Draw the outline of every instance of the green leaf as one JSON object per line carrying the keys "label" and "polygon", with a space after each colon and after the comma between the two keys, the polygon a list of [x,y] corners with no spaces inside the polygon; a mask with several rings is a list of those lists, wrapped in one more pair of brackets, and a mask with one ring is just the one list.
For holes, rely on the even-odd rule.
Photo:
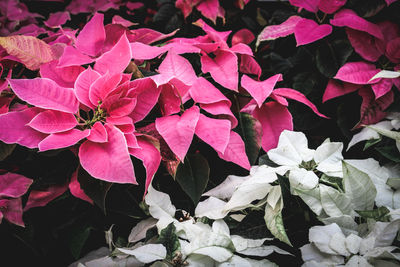
{"label": "green leaf", "polygon": [[391,145],[387,145],[389,146],[377,147],[375,148],[381,155],[394,162],[399,163],[400,161],[400,154],[396,147]]}
{"label": "green leaf", "polygon": [[322,182],[329,185],[334,187],[340,191],[342,190],[343,186],[342,182],[343,182],[342,178],[337,177],[329,176],[325,174],[323,174],[320,179],[320,182]]}
{"label": "green leaf", "polygon": [[324,210],[328,215],[332,217],[336,217],[344,215],[350,215],[353,211],[351,200],[343,193],[341,193],[337,190],[329,186],[323,185],[325,184],[320,184],[320,189],[321,203]]}
{"label": "green leaf", "polygon": [[166,259],[168,260],[172,260],[175,256],[175,251],[176,253],[179,249],[180,251],[180,246],[179,239],[175,232],[176,232],[176,229],[173,223],[170,223],[167,227],[162,230],[158,239],[158,242],[162,244],[166,247],[167,251],[167,255]]}
{"label": "green leaf", "polygon": [[338,39],[331,42],[322,42],[320,46],[318,46],[316,53],[316,65],[319,71],[325,76],[329,78],[333,78],[339,69],[346,61],[353,51],[352,46],[346,40],[342,40]]}
{"label": "green leaf", "polygon": [[357,212],[362,218],[369,219],[373,219],[376,221],[381,221],[388,222],[390,217],[389,216],[390,210],[383,206],[376,209],[370,210],[357,211]]}
{"label": "green leaf", "polygon": [[106,196],[112,185],[112,183],[111,183],[94,178],[89,174],[82,168],[80,166],[78,173],[78,180],[82,188],[86,195],[88,195],[94,202],[104,213],[106,213],[105,202],[105,200]]}
{"label": "green leaf", "polygon": [[1,161],[8,157],[14,150],[16,146],[16,144],[8,144],[1,142],[0,143],[0,161]]}
{"label": "green leaf", "polygon": [[74,258],[74,259],[78,259],[80,257],[82,249],[86,242],[90,234],[91,230],[91,228],[87,226],[88,227],[79,227],[75,229],[70,234],[69,246],[71,253]]}
{"label": "green leaf", "polygon": [[276,163],[269,159],[268,154],[265,154],[259,157],[258,165],[266,165],[272,167],[277,167],[281,166],[277,164]]}
{"label": "green leaf", "polygon": [[391,187],[395,189],[400,189],[400,178],[389,178],[386,183]]}
{"label": "green leaf", "polygon": [[367,150],[370,147],[380,142],[381,142],[382,138],[381,137],[378,139],[373,139],[367,140],[364,146],[363,151]]}
{"label": "green leaf", "polygon": [[377,132],[382,135],[395,140],[395,141],[400,142],[400,132],[392,131],[376,127],[367,125],[366,127],[367,127]]}
{"label": "green leaf", "polygon": [[177,169],[176,175],[176,179],[185,193],[190,197],[195,205],[197,204],[199,200],[207,185],[209,178],[209,166],[207,161],[204,157],[199,154],[192,154],[186,156],[184,163],[180,163]]}
{"label": "green leaf", "polygon": [[288,238],[283,222],[281,210],[282,211],[283,208],[283,200],[281,196],[280,198],[274,207],[267,203],[265,208],[265,212],[264,219],[266,223],[266,225],[269,230],[274,236],[275,237],[281,241],[291,246],[293,246]]}
{"label": "green leaf", "polygon": [[238,132],[242,138],[245,144],[246,154],[248,157],[250,164],[254,165],[258,156],[261,146],[262,129],[260,123],[253,117],[249,114],[245,113],[239,113],[239,119]]}

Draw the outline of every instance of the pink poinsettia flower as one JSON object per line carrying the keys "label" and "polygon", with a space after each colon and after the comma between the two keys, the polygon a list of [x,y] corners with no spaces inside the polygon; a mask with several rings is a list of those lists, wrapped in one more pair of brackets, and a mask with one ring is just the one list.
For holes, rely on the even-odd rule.
{"label": "pink poinsettia flower", "polygon": [[177,8],[181,10],[185,18],[189,16],[192,12],[193,8],[195,8],[205,17],[211,20],[215,25],[217,17],[222,17],[220,18],[224,19],[225,12],[223,8],[219,5],[219,0],[177,0],[175,4]]}

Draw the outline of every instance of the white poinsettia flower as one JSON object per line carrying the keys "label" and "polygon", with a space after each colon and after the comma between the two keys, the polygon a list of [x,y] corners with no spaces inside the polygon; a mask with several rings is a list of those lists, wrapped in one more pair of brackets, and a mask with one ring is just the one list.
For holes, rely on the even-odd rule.
{"label": "white poinsettia flower", "polygon": [[343,157],[342,153],[343,147],[343,143],[337,142],[325,142],[317,148],[314,155],[314,160],[317,165],[316,169],[326,174],[326,175],[338,177],[343,177],[342,164]]}
{"label": "white poinsettia flower", "polygon": [[319,179],[315,173],[311,171],[307,171],[306,169],[302,169],[298,168],[291,171],[290,170],[289,176],[289,180],[291,188],[294,188],[304,190],[309,190],[314,188],[318,185]]}

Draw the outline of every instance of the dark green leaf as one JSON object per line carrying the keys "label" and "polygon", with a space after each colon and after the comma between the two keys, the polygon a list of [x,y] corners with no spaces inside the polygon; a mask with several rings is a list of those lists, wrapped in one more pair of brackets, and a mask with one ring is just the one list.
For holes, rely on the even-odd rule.
{"label": "dark green leaf", "polygon": [[180,163],[177,169],[176,176],[176,180],[180,185],[184,192],[191,198],[195,205],[197,204],[199,200],[207,185],[209,177],[209,166],[207,161],[204,157],[199,154],[194,154],[186,156],[184,163]]}
{"label": "dark green leaf", "polygon": [[6,144],[2,142],[0,142],[0,161],[5,159],[6,158],[12,153],[16,146],[16,144]]}
{"label": "dark green leaf", "polygon": [[399,163],[400,161],[400,154],[396,147],[393,145],[394,146],[388,145],[390,146],[378,147],[374,148],[383,156],[394,162]]}
{"label": "dark green leaf", "polygon": [[248,158],[251,165],[254,165],[258,156],[261,147],[261,143],[262,131],[261,126],[259,122],[249,114],[245,113],[239,113],[239,120],[238,131],[243,140],[245,144],[246,154]]}
{"label": "dark green leaf", "polygon": [[341,66],[345,63],[349,56],[352,54],[353,50],[351,46],[347,41],[338,39],[332,42],[321,42],[321,45],[317,48],[316,55],[316,65],[319,71],[325,76],[329,78],[333,78]]}
{"label": "dark green leaf", "polygon": [[379,139],[373,139],[367,140],[367,141],[364,146],[363,150],[365,151],[366,150],[370,147],[378,143],[382,140],[381,135]]}
{"label": "dark green leaf", "polygon": [[259,159],[258,164],[261,165],[266,165],[272,167],[279,167],[279,165],[274,162],[273,161],[269,159],[268,154],[265,154],[259,157]]}
{"label": "dark green leaf", "polygon": [[86,242],[90,234],[91,228],[89,227],[79,227],[73,231],[70,236],[69,247],[72,255],[76,260],[80,257],[82,249]]}
{"label": "dark green leaf", "polygon": [[105,204],[105,199],[108,192],[112,185],[112,183],[93,178],[90,174],[87,173],[84,169],[80,167],[78,173],[78,180],[85,194],[89,196],[100,209],[102,209],[104,213],[106,213]]}
{"label": "dark green leaf", "polygon": [[363,17],[370,17],[376,15],[380,10],[386,6],[386,4],[384,0],[349,0],[348,3],[349,7]]}
{"label": "dark green leaf", "polygon": [[377,221],[389,221],[389,216],[387,215],[391,212],[385,207],[383,206],[373,210],[359,211],[356,212],[362,217],[366,219],[373,219]]}
{"label": "dark green leaf", "polygon": [[166,259],[169,260],[173,259],[175,255],[175,252],[179,250],[180,246],[179,239],[175,232],[177,230],[176,229],[173,223],[170,223],[166,228],[162,230],[158,239],[158,242],[162,244],[166,247],[167,251],[167,255]]}
{"label": "dark green leaf", "polygon": [[337,189],[342,191],[343,189],[342,180],[343,180],[342,178],[329,176],[325,174],[323,174],[320,179],[320,182],[322,182],[326,184],[330,185],[336,188]]}

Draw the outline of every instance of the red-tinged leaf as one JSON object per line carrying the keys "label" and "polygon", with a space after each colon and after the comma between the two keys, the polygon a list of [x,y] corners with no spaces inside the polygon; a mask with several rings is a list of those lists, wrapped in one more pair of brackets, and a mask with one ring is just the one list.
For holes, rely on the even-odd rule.
{"label": "red-tinged leaf", "polygon": [[90,134],[87,137],[87,139],[93,142],[102,143],[108,142],[108,135],[106,130],[104,126],[101,122],[96,122],[90,130]]}
{"label": "red-tinged leaf", "polygon": [[229,120],[213,119],[206,116],[201,113],[195,129],[195,133],[198,137],[217,151],[223,154],[229,142],[231,128],[231,124]]}
{"label": "red-tinged leaf", "polygon": [[63,184],[65,185],[55,185],[51,186],[45,191],[41,191],[35,190],[31,191],[29,195],[28,200],[24,208],[24,212],[32,208],[37,207],[41,207],[45,206],[50,202],[63,194],[68,188],[68,184]]}
{"label": "red-tinged leaf", "polygon": [[261,125],[258,120],[256,120],[252,115],[245,113],[241,112],[239,113],[240,119],[240,123],[238,129],[239,133],[243,140],[245,145],[246,154],[248,158],[251,165],[254,165],[258,157],[261,146],[262,140],[262,129]]}
{"label": "red-tinged leaf", "polygon": [[94,59],[84,54],[83,54],[77,49],[71,46],[66,46],[64,49],[63,53],[59,59],[58,67],[78,66],[93,63]]}
{"label": "red-tinged leaf", "polygon": [[253,54],[252,50],[247,44],[239,43],[234,45],[229,49],[232,52],[243,55],[246,55],[253,56]]}
{"label": "red-tinged leaf", "polygon": [[262,143],[262,147],[266,153],[271,149],[276,147],[278,143],[279,137],[283,130],[292,130],[293,128],[292,116],[286,107],[277,103],[273,102],[269,102],[264,104],[261,108],[256,108],[252,114],[261,124],[263,130]]}
{"label": "red-tinged leaf", "polygon": [[62,132],[69,130],[75,127],[78,123],[74,115],[70,113],[63,112],[51,110],[47,110],[40,113],[33,118],[27,125],[36,130],[40,132],[49,134],[53,133]]}
{"label": "red-tinged leaf", "polygon": [[0,45],[6,50],[8,54],[17,58],[30,70],[35,70],[39,69],[40,65],[51,61],[56,59],[53,53],[51,48],[48,44],[41,40],[35,37],[29,36],[18,35],[14,36],[0,37]]}
{"label": "red-tinged leaf", "polygon": [[72,89],[59,86],[57,83],[52,80],[45,78],[36,78],[34,79],[10,79],[8,80],[14,93],[22,100],[32,105],[43,108],[61,111],[69,113],[76,113],[79,108],[79,103]]}
{"label": "red-tinged leaf", "polygon": [[77,178],[78,174],[78,169],[72,174],[71,179],[71,180],[68,187],[72,195],[78,198],[88,202],[93,205],[94,204],[93,200],[90,197],[89,198],[81,187],[81,185]]}
{"label": "red-tinged leaf", "polygon": [[151,78],[147,77],[142,79],[137,79],[131,82],[132,87],[133,87],[128,96],[133,97],[137,97],[137,103],[134,110],[130,116],[134,123],[141,120],[145,118],[155,105],[157,103],[162,87],[158,87]]}
{"label": "red-tinged leaf", "polygon": [[331,34],[332,30],[332,26],[327,24],[323,24],[321,25],[317,24],[314,20],[306,19],[301,19],[296,25],[294,31],[295,38],[296,40],[297,46],[308,44],[314,42],[323,38]]}
{"label": "red-tinged leaf", "polygon": [[336,12],[339,9],[346,4],[347,0],[320,0],[318,4],[318,8],[323,12],[328,14],[332,14]]}
{"label": "red-tinged leaf", "polygon": [[257,75],[258,79],[261,76],[262,72],[261,68],[257,61],[252,57],[247,55],[240,55],[240,62],[239,71],[242,73]]}
{"label": "red-tinged leaf", "polygon": [[349,62],[341,67],[334,78],[343,81],[355,84],[371,84],[375,83],[379,81],[379,79],[375,79],[371,81],[371,78],[375,76],[380,70],[373,64],[365,62]]}
{"label": "red-tinged leaf", "polygon": [[154,30],[146,28],[142,28],[138,29],[135,29],[130,31],[127,36],[130,43],[136,42],[140,42],[146,44],[151,44],[158,41],[165,39],[174,35],[179,30],[176,30],[168,34],[164,34]]}
{"label": "red-tinged leaf", "polygon": [[375,43],[378,50],[383,54],[386,52],[386,47],[388,42],[400,36],[400,29],[399,25],[389,21],[385,21],[377,23],[384,37],[384,39],[375,39]]}
{"label": "red-tinged leaf", "polygon": [[290,4],[294,6],[303,8],[306,10],[310,12],[316,13],[318,10],[318,5],[320,1],[321,0],[289,0]]}
{"label": "red-tinged leaf", "polygon": [[147,60],[155,58],[168,51],[169,47],[167,46],[157,47],[159,46],[152,46],[138,42],[133,42],[135,43],[130,43],[130,47],[132,58],[138,60]]}
{"label": "red-tinged leaf", "polygon": [[398,37],[394,39],[390,41],[389,41],[386,47],[386,55],[389,60],[394,63],[400,63],[400,37]]}
{"label": "red-tinged leaf", "polygon": [[37,148],[39,143],[48,135],[39,132],[26,125],[41,111],[37,108],[29,108],[24,110],[18,111],[9,112],[5,114],[0,115],[0,140],[8,144],[16,143],[29,148]]}
{"label": "red-tinged leaf", "polygon": [[106,74],[95,80],[91,85],[89,89],[89,99],[93,106],[97,106],[101,100],[102,103],[105,99],[106,99],[107,95],[111,93],[114,89],[115,90],[118,85],[121,81],[122,77],[121,73],[117,73],[113,74],[106,73]]}
{"label": "red-tinged leaf", "polygon": [[46,21],[44,21],[44,23],[47,27],[54,28],[55,28],[64,24],[71,19],[69,12],[65,11],[63,12],[59,12],[51,13]]}
{"label": "red-tinged leaf", "polygon": [[189,61],[173,52],[174,51],[169,51],[167,55],[163,61],[160,65],[158,70],[161,74],[171,77],[168,79],[176,78],[181,81],[187,85],[192,85],[197,78],[196,74],[192,66]]}
{"label": "red-tinged leaf", "polygon": [[376,25],[358,16],[353,10],[347,9],[343,9],[339,11],[339,12],[335,14],[333,19],[330,20],[330,24],[340,27],[348,27],[357,30],[369,33],[369,34],[374,36],[377,38],[382,39],[384,38],[379,26]]}
{"label": "red-tinged leaf", "polygon": [[258,34],[257,42],[256,46],[258,46],[261,41],[275,40],[275,39],[288,36],[289,35],[294,33],[294,31],[295,27],[299,21],[303,20],[303,18],[299,16],[291,16],[284,22],[278,25],[273,25],[265,27],[259,35]]}
{"label": "red-tinged leaf", "polygon": [[220,5],[218,0],[204,0],[199,3],[196,8],[200,11],[203,16],[209,19],[215,23],[213,24],[215,24],[217,16],[219,16],[219,13]]}
{"label": "red-tinged leaf", "polygon": [[108,73],[112,74],[116,73],[120,73],[124,71],[130,62],[132,57],[131,56],[131,50],[129,42],[125,34],[123,34],[121,38],[113,48],[99,57],[96,61],[94,68],[97,71],[102,74]]}
{"label": "red-tinged leaf", "polygon": [[129,153],[133,156],[142,160],[144,166],[146,170],[146,178],[144,196],[145,196],[149,187],[154,176],[157,171],[161,161],[161,157],[160,152],[150,141],[143,137],[138,137],[138,142],[139,148],[130,148]]}
{"label": "red-tinged leaf", "polygon": [[176,8],[180,9],[182,12],[185,18],[190,15],[195,4],[192,1],[192,3],[186,0],[177,0],[175,4]]}
{"label": "red-tinged leaf", "polygon": [[255,38],[254,34],[249,30],[247,29],[242,29],[238,31],[232,36],[232,46],[234,46],[236,44],[242,43],[247,44],[251,43]]}
{"label": "red-tinged leaf", "polygon": [[287,88],[278,88],[274,90],[274,93],[283,97],[298,101],[306,105],[312,109],[314,113],[321,117],[325,118],[329,118],[319,112],[314,104],[310,101],[301,93],[293,89]]}
{"label": "red-tinged leaf", "polygon": [[79,66],[59,67],[57,66],[58,62],[58,61],[55,60],[48,63],[42,64],[40,67],[40,74],[42,78],[48,78],[54,81],[59,85],[63,87],[72,88],[74,87],[74,84],[78,76],[81,72],[85,70],[83,67]]}
{"label": "red-tinged leaf", "polygon": [[219,102],[208,104],[200,104],[201,108],[211,114],[216,115],[221,119],[227,119],[231,121],[231,128],[234,129],[238,124],[236,117],[235,117],[230,109],[231,103],[225,101],[221,101]]}
{"label": "red-tinged leaf", "polygon": [[29,179],[22,175],[14,173],[7,173],[3,175],[0,175],[0,197],[7,197],[16,198],[20,197],[26,193],[33,181],[33,180]]}
{"label": "red-tinged leaf", "polygon": [[233,53],[229,51],[223,50],[218,50],[215,54],[215,58],[212,58],[207,55],[202,55],[201,60],[202,70],[203,74],[209,72],[214,80],[221,85],[225,87],[234,91],[238,91],[238,60],[237,56]]}
{"label": "red-tinged leaf", "polygon": [[270,96],[273,99],[278,103],[284,106],[288,106],[289,103],[288,102],[284,97],[277,95],[273,92],[272,92]]}
{"label": "red-tinged leaf", "polygon": [[101,51],[105,41],[106,36],[104,27],[103,23],[104,19],[104,15],[99,13],[95,13],[91,19],[84,27],[79,34],[76,41],[75,45],[78,50],[90,56],[97,56]]}
{"label": "red-tinged leaf", "polygon": [[170,148],[176,155],[181,161],[183,161],[192,141],[196,126],[199,118],[200,112],[199,108],[197,106],[193,106],[182,114],[182,116],[175,115],[166,117],[157,118],[155,122],[155,126],[157,130],[164,139]]}
{"label": "red-tinged leaf", "polygon": [[193,84],[190,88],[189,93],[190,97],[197,103],[208,104],[223,101],[227,102],[230,107],[230,103],[229,99],[224,96],[214,85],[204,78],[203,77],[199,77]]}
{"label": "red-tinged leaf", "polygon": [[108,142],[104,143],[97,143],[89,141],[85,141],[80,147],[79,152],[79,156],[82,167],[93,177],[105,181],[119,183],[128,183],[137,184],[132,163],[129,154],[126,140],[122,132],[114,126],[106,124],[105,126],[108,136]]}
{"label": "red-tinged leaf", "polygon": [[323,96],[323,101],[321,102],[325,102],[329,100],[343,95],[348,94],[357,90],[361,87],[360,85],[348,83],[332,79],[330,79],[328,83]]}
{"label": "red-tinged leaf", "polygon": [[231,130],[230,135],[229,142],[224,152],[225,153],[222,153],[218,152],[219,157],[227,161],[232,162],[240,166],[245,169],[250,170],[250,164],[246,154],[245,147],[245,145],[239,134]]}
{"label": "red-tinged leaf", "polygon": [[22,216],[23,214],[22,206],[22,202],[21,198],[17,198],[15,199],[1,199],[0,202],[1,211],[0,212],[0,223],[3,216],[7,220],[11,223],[15,224],[22,227],[25,227]]}
{"label": "red-tinged leaf", "polygon": [[263,103],[271,93],[275,87],[276,83],[283,80],[281,74],[277,74],[263,81],[256,81],[245,75],[242,76],[241,85],[244,89],[246,89],[255,100],[257,103],[259,107],[261,107]]}
{"label": "red-tinged leaf", "polygon": [[351,44],[354,49],[360,56],[369,61],[373,62],[377,61],[382,54],[376,47],[375,42],[375,38],[367,33],[361,31],[355,30],[349,28],[347,29],[346,30],[347,36]]}
{"label": "red-tinged leaf", "polygon": [[77,78],[75,82],[74,89],[75,94],[77,98],[80,102],[88,107],[92,108],[96,107],[91,102],[89,98],[89,91],[91,86],[95,81],[101,77],[101,75],[97,72],[93,70],[92,70],[90,66],[89,68],[82,72]]}
{"label": "red-tinged leaf", "polygon": [[359,94],[362,98],[362,102],[360,110],[360,120],[354,128],[355,129],[362,127],[362,125],[369,125],[374,124],[380,121],[388,115],[384,110],[386,110],[393,101],[394,99],[394,95],[392,91],[390,91],[385,95],[375,100],[374,92],[368,87],[364,87],[358,91]]}
{"label": "red-tinged leaf", "polygon": [[393,79],[381,79],[380,81],[376,83],[371,85],[371,87],[375,95],[376,100],[390,91],[393,85]]}
{"label": "red-tinged leaf", "polygon": [[76,129],[71,129],[71,130],[64,132],[58,133],[54,133],[48,136],[44,139],[38,144],[39,150],[40,151],[44,151],[62,148],[68,147],[74,145],[84,138],[88,136],[91,132],[89,130],[85,130],[83,131]]}
{"label": "red-tinged leaf", "polygon": [[159,103],[158,101],[161,110],[162,116],[167,116],[180,112],[181,108],[181,99],[175,88],[172,85],[168,84],[164,84],[166,85],[161,85],[162,88],[161,93],[159,99]]}

